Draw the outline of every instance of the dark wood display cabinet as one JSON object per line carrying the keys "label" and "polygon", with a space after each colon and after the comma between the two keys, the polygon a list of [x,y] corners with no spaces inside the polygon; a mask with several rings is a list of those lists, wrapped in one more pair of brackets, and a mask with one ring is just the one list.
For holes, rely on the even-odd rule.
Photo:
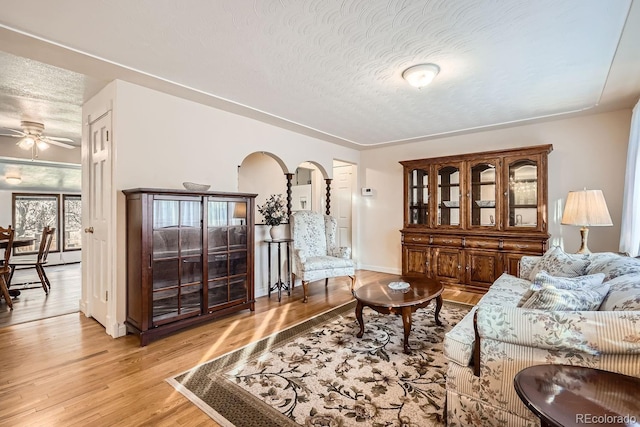
{"label": "dark wood display cabinet", "polygon": [[248,308],[253,311],[255,307],[254,286],[254,216],[255,194],[249,194],[153,189],[133,189],[122,191],[126,195],[127,237],[127,305],[126,322],[127,332],[139,335],[142,346],[157,338],[220,316]]}
{"label": "dark wood display cabinet", "polygon": [[547,249],[547,156],[552,150],[551,144],[517,149],[475,153],[463,155],[402,161],[404,172],[404,225],[402,231],[402,275],[424,276],[438,279],[449,288],[483,292],[505,271],[516,276],[519,260],[524,255],[541,255]]}

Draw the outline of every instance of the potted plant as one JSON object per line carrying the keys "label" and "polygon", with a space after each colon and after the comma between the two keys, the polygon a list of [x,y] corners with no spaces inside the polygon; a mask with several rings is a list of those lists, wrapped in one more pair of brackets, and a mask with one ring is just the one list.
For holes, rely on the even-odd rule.
{"label": "potted plant", "polygon": [[271,226],[270,233],[272,239],[279,239],[284,237],[284,230],[279,225],[283,223],[287,216],[286,203],[282,194],[272,194],[265,202],[263,205],[258,205],[257,208],[258,212],[263,216],[265,224]]}

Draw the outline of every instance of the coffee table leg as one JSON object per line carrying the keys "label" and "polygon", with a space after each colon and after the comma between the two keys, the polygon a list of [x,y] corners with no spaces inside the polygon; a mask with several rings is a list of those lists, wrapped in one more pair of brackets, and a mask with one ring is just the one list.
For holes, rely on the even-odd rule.
{"label": "coffee table leg", "polygon": [[441,296],[439,295],[436,299],[435,322],[436,321],[437,326],[442,326],[442,323],[439,318],[439,313],[441,309],[443,304],[443,300]]}
{"label": "coffee table leg", "polygon": [[356,338],[360,338],[363,336],[364,330],[364,324],[362,315],[363,309],[363,304],[359,301],[358,300],[356,307],[355,314],[357,319],[360,326],[360,330],[356,336],[358,337]]}
{"label": "coffee table leg", "polygon": [[411,307],[402,307],[402,316],[404,331],[404,350],[405,354],[411,354],[411,349],[410,349],[408,341],[411,329],[412,323],[412,311]]}

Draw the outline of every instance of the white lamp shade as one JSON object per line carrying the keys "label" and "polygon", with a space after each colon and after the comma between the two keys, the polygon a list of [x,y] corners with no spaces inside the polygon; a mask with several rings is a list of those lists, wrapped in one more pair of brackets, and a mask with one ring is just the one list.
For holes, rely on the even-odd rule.
{"label": "white lamp shade", "polygon": [[27,150],[32,148],[35,143],[35,142],[34,138],[30,136],[26,136],[19,141],[17,145],[22,149]]}
{"label": "white lamp shade", "polygon": [[573,191],[568,193],[567,199],[562,218],[561,223],[565,225],[588,226],[609,226],[613,225],[606,203],[605,199],[601,190],[583,190],[581,191]]}
{"label": "white lamp shade", "polygon": [[415,87],[420,88],[430,84],[437,75],[441,69],[435,64],[421,64],[410,67],[403,72],[402,77],[411,85]]}

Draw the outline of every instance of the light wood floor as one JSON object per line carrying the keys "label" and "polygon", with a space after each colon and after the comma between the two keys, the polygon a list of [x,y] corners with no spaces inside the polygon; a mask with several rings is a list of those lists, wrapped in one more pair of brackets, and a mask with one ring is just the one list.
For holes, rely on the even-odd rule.
{"label": "light wood floor", "polygon": [[[81,296],[81,263],[60,265],[51,265],[44,268],[51,284],[51,290],[47,296],[41,286],[35,268],[16,270],[13,279],[11,289],[17,289],[21,291],[20,296],[12,299],[14,309],[10,310],[4,299],[0,299],[0,328],[11,325],[72,313],[79,311],[79,303]],[[22,283],[36,282],[38,283],[27,285],[35,289],[21,290],[23,287]]]}
{"label": "light wood floor", "polygon": [[[245,311],[228,316],[211,323],[176,334],[142,347],[134,335],[113,339],[106,335],[103,327],[79,312],[0,328],[0,426],[132,426],[141,425],[164,426],[216,426],[212,420],[163,380],[204,362],[351,300],[348,279],[331,279],[327,288],[320,282],[310,284],[309,303],[302,304],[302,287],[296,287],[291,297],[284,296],[280,304],[274,296],[258,298],[255,312]],[[358,286],[377,280],[387,280],[396,276],[366,271],[358,271]],[[480,295],[446,291],[445,298],[475,304]]]}

